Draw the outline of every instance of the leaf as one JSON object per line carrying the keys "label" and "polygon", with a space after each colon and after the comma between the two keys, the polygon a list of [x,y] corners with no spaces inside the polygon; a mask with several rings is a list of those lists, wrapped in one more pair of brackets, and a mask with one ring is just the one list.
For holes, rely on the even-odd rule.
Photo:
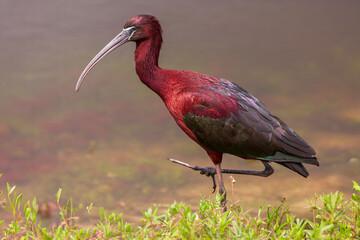
{"label": "leaf", "polygon": [[354,181],[353,182],[353,187],[356,191],[360,193],[360,187],[358,183]]}
{"label": "leaf", "polygon": [[172,208],[168,211],[173,215],[175,215],[179,213],[179,212],[177,208]]}
{"label": "leaf", "polygon": [[32,203],[33,211],[34,209],[35,214],[37,214],[38,210],[38,206],[36,197],[34,197]]}
{"label": "leaf", "polygon": [[55,196],[57,201],[58,202],[59,202],[62,190],[60,187],[59,189]]}
{"label": "leaf", "polygon": [[126,223],[125,226],[125,231],[130,232],[132,231],[131,226],[129,223]]}
{"label": "leaf", "polygon": [[352,195],[352,199],[355,201],[360,201],[360,197],[353,193]]}
{"label": "leaf", "polygon": [[87,209],[89,216],[91,214],[92,206],[93,208],[93,203],[92,203],[85,209]]}
{"label": "leaf", "polygon": [[105,211],[103,207],[100,207],[99,210],[99,215],[101,220],[103,220],[104,219]]}
{"label": "leaf", "polygon": [[11,195],[14,190],[15,190],[16,186],[14,186],[10,188],[10,186],[8,182],[7,185],[8,195]]}
{"label": "leaf", "polygon": [[15,206],[18,206],[18,208],[22,200],[23,194],[22,193],[19,195],[18,196],[16,199]]}

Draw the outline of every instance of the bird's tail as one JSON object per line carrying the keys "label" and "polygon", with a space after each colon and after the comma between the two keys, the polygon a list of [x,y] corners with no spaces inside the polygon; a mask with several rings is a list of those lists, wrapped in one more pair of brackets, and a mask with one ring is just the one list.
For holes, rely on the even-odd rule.
{"label": "bird's tail", "polygon": [[275,162],[283,166],[288,168],[293,171],[296,172],[306,178],[309,174],[307,170],[303,165],[303,163],[308,164],[316,165],[319,166],[319,162],[318,162],[316,157],[312,157],[306,158],[296,156],[291,154],[280,152],[276,152],[276,154],[272,156],[268,156],[263,158],[259,158],[257,159],[273,162]]}
{"label": "bird's tail", "polygon": [[309,174],[307,170],[303,165],[304,164],[298,163],[282,162],[276,162],[279,164],[290,169],[291,170],[301,175],[306,178],[310,175]]}

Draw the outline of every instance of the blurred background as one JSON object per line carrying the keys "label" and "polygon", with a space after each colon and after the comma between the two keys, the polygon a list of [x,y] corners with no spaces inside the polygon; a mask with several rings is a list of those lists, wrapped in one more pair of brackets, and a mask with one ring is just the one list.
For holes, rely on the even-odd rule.
{"label": "blurred background", "polygon": [[[107,210],[122,213],[127,221],[138,223],[142,211],[155,203],[161,205],[182,201],[195,207],[201,197],[213,197],[211,180],[191,170],[170,163],[167,158],[172,157],[195,165],[212,166],[211,162],[205,152],[191,140],[178,128],[159,97],[142,84],[135,73],[133,58],[135,43],[128,43],[107,57],[90,72],[79,93],[74,91],[76,81],[83,69],[99,50],[121,31],[126,19],[144,13],[156,16],[162,25],[164,42],[159,63],[164,68],[194,71],[225,78],[242,86],[264,103],[278,116],[302,136],[317,150],[320,166],[307,166],[311,176],[306,179],[280,166],[275,165],[275,174],[267,179],[249,176],[235,176],[234,197],[246,209],[256,209],[262,204],[277,204],[284,196],[291,205],[291,210],[299,215],[306,216],[310,213],[304,198],[312,198],[314,194],[339,190],[350,196],[353,180],[359,181],[360,163],[360,1],[273,1],[231,0],[224,2],[214,1],[163,1],[114,1],[83,0],[66,2],[58,0],[49,2],[44,0],[24,1],[2,0],[0,4],[0,146],[0,189],[5,190],[6,182],[17,186],[17,191],[24,193],[25,200],[35,197],[45,206],[50,206],[59,187],[63,189],[62,200],[72,198],[83,223],[88,222],[85,207],[93,203],[95,209],[102,205]],[[242,169],[262,169],[261,164],[225,155],[222,167]],[[226,187],[232,200],[230,175],[225,175]],[[6,212],[0,208],[2,219]]]}

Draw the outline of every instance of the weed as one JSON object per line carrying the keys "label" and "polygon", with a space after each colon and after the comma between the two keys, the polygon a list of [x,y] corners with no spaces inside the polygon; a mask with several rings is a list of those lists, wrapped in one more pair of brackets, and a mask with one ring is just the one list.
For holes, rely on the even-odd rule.
{"label": "weed", "polygon": [[[38,216],[39,210],[36,198],[27,202],[21,210],[22,194],[17,194],[15,186],[7,185],[7,199],[1,200],[2,193],[0,190],[0,203],[13,215],[13,219],[6,227],[0,218],[0,227],[3,238],[26,239],[174,239],[290,239],[360,239],[360,188],[357,182],[353,182],[353,186],[356,193],[352,194],[351,200],[346,201],[342,193],[338,192],[320,195],[315,195],[315,198],[309,201],[310,209],[313,213],[313,219],[300,219],[289,212],[289,206],[283,198],[278,206],[260,207],[256,215],[252,216],[235,202],[230,207],[225,213],[221,206],[221,198],[218,194],[214,200],[202,198],[199,202],[198,210],[196,211],[182,202],[170,205],[165,212],[161,213],[156,205],[143,212],[143,217],[141,226],[136,226],[124,221],[122,214],[108,213],[101,206],[99,210],[99,218],[97,224],[84,228],[79,226],[72,200],[67,201],[63,207],[60,203],[62,189],[59,189],[55,196],[58,211],[61,222],[54,227],[44,227]],[[90,204],[86,209],[90,217],[94,204]]]}

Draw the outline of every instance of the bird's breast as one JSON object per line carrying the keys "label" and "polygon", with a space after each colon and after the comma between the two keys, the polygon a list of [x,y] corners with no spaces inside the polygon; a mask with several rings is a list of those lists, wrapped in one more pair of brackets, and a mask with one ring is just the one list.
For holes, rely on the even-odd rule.
{"label": "bird's breast", "polygon": [[177,124],[191,139],[198,143],[199,143],[195,135],[194,134],[186,125],[183,118],[183,114],[182,111],[183,107],[181,103],[181,99],[175,97],[175,98],[168,99],[167,101],[164,101],[167,108]]}

